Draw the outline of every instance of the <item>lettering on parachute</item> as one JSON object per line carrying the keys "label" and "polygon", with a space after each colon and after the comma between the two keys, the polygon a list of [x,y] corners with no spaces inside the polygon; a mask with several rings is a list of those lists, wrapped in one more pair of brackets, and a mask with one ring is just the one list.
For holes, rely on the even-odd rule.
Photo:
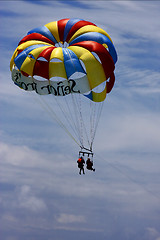
{"label": "lettering on parachute", "polygon": [[56,96],[63,96],[67,95],[71,93],[80,93],[80,90],[77,90],[75,89],[76,85],[76,81],[71,79],[58,82],[56,82],[50,81],[50,85],[48,82],[49,81],[39,81],[31,77],[27,77],[23,76],[20,72],[14,69],[12,72],[12,78],[15,84],[19,86],[21,88],[27,91],[31,91],[35,90],[36,92],[37,93],[43,95],[49,94],[53,94]]}

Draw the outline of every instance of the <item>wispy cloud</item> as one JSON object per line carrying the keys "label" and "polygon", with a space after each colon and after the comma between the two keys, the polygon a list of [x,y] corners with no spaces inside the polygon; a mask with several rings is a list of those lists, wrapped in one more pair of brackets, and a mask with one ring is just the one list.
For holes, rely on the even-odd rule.
{"label": "wispy cloud", "polygon": [[84,217],[80,215],[79,216],[77,215],[69,214],[61,213],[63,214],[59,214],[61,215],[57,217],[57,222],[60,223],[66,224],[69,223],[76,223],[76,222],[80,223],[84,222],[82,223],[86,222],[85,218]]}

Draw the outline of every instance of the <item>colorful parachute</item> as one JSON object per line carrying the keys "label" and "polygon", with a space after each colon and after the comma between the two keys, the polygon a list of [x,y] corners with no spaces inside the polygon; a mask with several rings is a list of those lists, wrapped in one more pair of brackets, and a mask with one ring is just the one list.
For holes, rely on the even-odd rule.
{"label": "colorful parachute", "polygon": [[12,79],[17,86],[27,91],[34,91],[41,95],[46,95],[51,94],[59,98],[69,95],[81,95],[86,97],[95,102],[103,102],[106,97],[106,94],[112,90],[115,80],[114,71],[117,58],[117,54],[110,36],[102,29],[90,22],[79,19],[67,19],[69,18],[49,23],[44,26],[33,29],[20,41],[11,59],[10,65],[10,69],[12,72]]}

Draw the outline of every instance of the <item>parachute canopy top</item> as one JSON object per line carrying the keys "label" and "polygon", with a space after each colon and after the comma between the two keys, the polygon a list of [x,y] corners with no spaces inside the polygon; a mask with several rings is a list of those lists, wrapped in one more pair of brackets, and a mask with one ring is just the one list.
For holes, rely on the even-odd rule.
{"label": "parachute canopy top", "polygon": [[[35,28],[29,32],[19,43],[11,59],[10,65],[10,69],[12,72],[12,79],[17,86],[27,91],[36,91],[39,95],[53,94],[56,96],[62,96],[62,97],[71,93],[79,93],[84,95],[94,102],[101,102],[106,98],[106,94],[110,92],[113,87],[115,79],[114,74],[114,70],[117,59],[117,54],[110,36],[102,29],[98,27],[93,23],[80,19],[75,18],[71,19],[68,18],[48,23],[44,26]],[[97,91],[97,86],[103,85],[100,90]]]}

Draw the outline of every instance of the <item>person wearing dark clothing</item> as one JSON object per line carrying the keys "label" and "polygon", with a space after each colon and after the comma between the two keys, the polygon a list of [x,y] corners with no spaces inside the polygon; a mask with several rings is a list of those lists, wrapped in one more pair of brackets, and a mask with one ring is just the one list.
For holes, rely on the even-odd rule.
{"label": "person wearing dark clothing", "polygon": [[93,167],[93,161],[89,160],[91,159],[89,157],[86,162],[86,168],[89,170],[95,171],[95,169]]}
{"label": "person wearing dark clothing", "polygon": [[79,170],[80,169],[79,173],[80,175],[82,170],[83,174],[85,174],[84,170],[84,166],[85,162],[83,158],[84,157],[80,157],[77,161],[78,165]]}

